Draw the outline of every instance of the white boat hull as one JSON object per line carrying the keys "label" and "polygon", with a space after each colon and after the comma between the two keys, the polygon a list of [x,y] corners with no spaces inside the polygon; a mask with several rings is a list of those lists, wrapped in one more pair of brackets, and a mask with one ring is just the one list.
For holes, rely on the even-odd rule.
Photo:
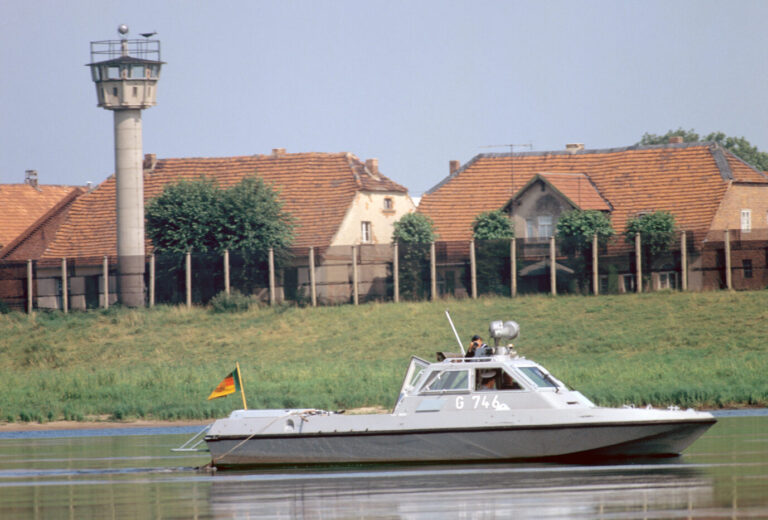
{"label": "white boat hull", "polygon": [[206,437],[213,465],[217,467],[326,464],[496,461],[587,457],[591,458],[678,455],[716,421],[710,417],[685,420],[639,422],[635,421],[591,424],[562,424],[527,426],[492,426],[477,428],[441,428],[389,431],[353,431],[228,435],[210,435]]}

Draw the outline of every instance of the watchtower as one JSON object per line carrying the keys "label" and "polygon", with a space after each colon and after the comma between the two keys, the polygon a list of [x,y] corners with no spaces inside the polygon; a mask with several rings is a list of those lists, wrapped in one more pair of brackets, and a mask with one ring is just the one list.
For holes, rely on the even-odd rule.
{"label": "watchtower", "polygon": [[155,34],[145,34],[143,39],[127,39],[128,27],[122,24],[117,28],[122,39],[90,42],[91,63],[87,64],[96,87],[98,106],[113,111],[114,117],[118,274],[118,296],[121,303],[127,306],[136,307],[144,305],[145,244],[144,222],[143,160],[141,111],[156,104],[157,84],[164,61],[160,61],[160,42],[149,38]]}

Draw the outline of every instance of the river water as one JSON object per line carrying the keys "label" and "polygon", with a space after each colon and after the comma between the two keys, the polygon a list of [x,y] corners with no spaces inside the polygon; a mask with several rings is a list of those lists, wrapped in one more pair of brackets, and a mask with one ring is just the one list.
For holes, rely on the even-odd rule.
{"label": "river water", "polygon": [[747,415],[722,414],[718,423],[680,457],[606,465],[512,464],[358,467],[208,473],[194,469],[208,462],[207,454],[171,453],[200,427],[0,433],[0,519],[115,518],[248,518],[271,519],[300,518],[334,519],[339,518],[416,519],[449,518],[473,519],[500,518],[607,518],[768,518],[768,411],[757,411]]}

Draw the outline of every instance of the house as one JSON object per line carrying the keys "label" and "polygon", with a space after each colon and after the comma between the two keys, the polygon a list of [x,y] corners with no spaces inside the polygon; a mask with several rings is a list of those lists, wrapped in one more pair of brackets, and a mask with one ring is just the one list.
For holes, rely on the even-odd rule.
{"label": "house", "polygon": [[[485,211],[503,209],[509,213],[515,225],[516,235],[528,247],[544,241],[554,234],[559,216],[572,209],[596,209],[609,215],[618,238],[609,244],[605,254],[626,259],[633,246],[620,238],[629,219],[652,211],[667,211],[675,216],[677,227],[688,234],[690,253],[689,287],[697,290],[721,284],[719,260],[705,254],[705,249],[722,252],[724,229],[739,230],[739,239],[766,240],[765,231],[768,226],[768,177],[715,143],[678,143],[664,145],[628,147],[598,150],[584,149],[583,145],[570,145],[563,151],[480,154],[461,167],[452,161],[449,176],[425,194],[417,210],[432,218],[441,240],[467,242],[472,239],[472,224],[478,214]],[[656,275],[655,286],[676,280],[675,258],[660,258],[653,268],[657,270],[666,269],[672,278]],[[737,258],[738,265],[765,265],[765,250],[756,247],[752,258]],[[744,281],[742,287],[764,287],[768,281],[764,276]],[[623,268],[628,281],[632,275],[628,265]]]}
{"label": "house", "polygon": [[[185,180],[195,180],[203,177],[215,180],[220,187],[232,186],[248,175],[258,175],[276,190],[285,210],[293,216],[296,225],[293,247],[299,249],[318,248],[318,263],[326,263],[326,269],[318,271],[318,283],[325,283],[331,292],[335,279],[347,281],[348,266],[333,270],[333,255],[348,258],[353,244],[390,244],[394,223],[403,215],[416,209],[405,188],[379,172],[377,159],[362,161],[350,153],[288,153],[283,149],[274,149],[271,154],[214,158],[179,158],[159,159],[153,154],[146,154],[144,164],[144,201],[160,194],[166,185]],[[115,180],[113,175],[73,204],[66,218],[54,235],[47,240],[45,250],[34,256],[21,247],[5,259],[35,258],[55,270],[60,258],[78,259],[75,272],[70,281],[71,305],[76,308],[98,305],[103,292],[102,261],[105,256],[113,263],[117,254]],[[292,276],[293,284],[303,284],[308,278],[307,269],[297,269]],[[38,285],[38,305],[44,297],[61,290],[59,286],[42,288]],[[113,280],[110,284],[110,297],[114,301]],[[59,306],[52,300],[46,300],[46,306]],[[147,251],[151,253],[151,244],[148,240]]]}
{"label": "house", "polygon": [[[42,253],[45,239],[52,236],[65,218],[68,211],[74,201],[86,191],[82,188],[73,186],[38,184],[37,171],[27,170],[24,184],[0,184],[0,259],[12,255],[21,248],[25,249],[26,253],[35,257]],[[5,263],[0,273],[0,294],[5,304],[22,308],[26,302],[27,286],[24,282],[27,268],[25,263]],[[38,232],[43,228],[47,229],[46,233]],[[36,240],[29,238],[36,235]]]}

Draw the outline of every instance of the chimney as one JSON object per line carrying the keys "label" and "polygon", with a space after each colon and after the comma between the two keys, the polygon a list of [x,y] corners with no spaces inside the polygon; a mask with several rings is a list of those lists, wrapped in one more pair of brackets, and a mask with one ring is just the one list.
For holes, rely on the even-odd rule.
{"label": "chimney", "polygon": [[145,170],[154,170],[157,162],[156,154],[153,153],[144,155],[143,168]]}
{"label": "chimney", "polygon": [[86,187],[88,192],[91,192],[93,190],[93,186],[92,181],[87,181]]}
{"label": "chimney", "polygon": [[35,188],[38,188],[38,172],[35,170],[25,170],[25,183]]}
{"label": "chimney", "polygon": [[585,148],[583,143],[568,143],[565,148],[567,152],[571,153],[575,153],[581,151],[583,151]]}
{"label": "chimney", "polygon": [[668,139],[669,144],[681,144],[685,141],[684,140],[682,136],[672,136]]}
{"label": "chimney", "polygon": [[374,175],[378,175],[379,174],[378,165],[378,159],[376,158],[370,158],[365,161],[366,168],[367,168],[370,173]]}
{"label": "chimney", "polygon": [[286,154],[286,149],[284,148],[273,148],[272,151],[272,156],[275,157],[279,157]]}
{"label": "chimney", "polygon": [[456,174],[460,168],[461,164],[459,160],[450,160],[449,163],[449,172],[450,176],[452,176]]}

